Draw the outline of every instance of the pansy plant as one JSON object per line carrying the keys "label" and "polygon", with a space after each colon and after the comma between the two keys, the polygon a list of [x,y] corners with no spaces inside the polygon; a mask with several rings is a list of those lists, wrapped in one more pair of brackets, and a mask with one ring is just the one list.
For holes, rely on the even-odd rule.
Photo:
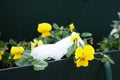
{"label": "pansy plant", "polygon": [[[11,39],[7,42],[0,41],[0,61],[3,63],[11,65],[11,63],[14,65],[18,66],[22,66],[33,65],[35,70],[43,70],[48,66],[48,62],[54,59],[55,60],[59,60],[65,58],[69,58],[69,57],[73,58],[74,63],[75,62],[77,68],[82,66],[86,67],[89,65],[89,61],[96,59],[94,55],[96,54],[95,51],[95,50],[92,45],[92,41],[93,39],[91,38],[92,34],[90,33],[83,33],[81,34],[76,32],[75,30],[75,26],[72,22],[69,26],[65,27],[61,25],[62,26],[58,26],[55,22],[52,26],[50,23],[44,22],[43,23],[39,23],[38,26],[37,30],[40,35],[32,40],[27,42],[26,41],[22,41],[18,42]],[[61,54],[58,55],[56,54],[59,53],[63,50],[64,54],[61,56]],[[49,50],[46,54],[44,53],[44,50],[48,50]],[[54,47],[59,48],[60,51],[55,51],[54,50],[58,50]],[[42,49],[43,49],[41,52],[43,52],[43,53],[38,52],[38,51]],[[48,53],[50,52],[53,52],[53,54]],[[32,55],[31,53],[33,52],[34,54]],[[56,58],[55,54],[56,55],[58,56]],[[63,55],[65,57],[62,57]],[[66,42],[61,42],[64,41]],[[50,48],[51,48],[51,50],[49,49]],[[57,52],[57,53],[54,53],[55,52]],[[44,54],[44,56],[42,55],[43,54]],[[61,57],[59,58],[60,55]],[[51,46],[49,47],[47,46]],[[41,54],[42,56],[40,56]],[[46,57],[47,55],[47,59]],[[89,40],[91,41],[88,41]],[[57,46],[58,45],[60,46]],[[48,49],[45,49],[46,48]]]}

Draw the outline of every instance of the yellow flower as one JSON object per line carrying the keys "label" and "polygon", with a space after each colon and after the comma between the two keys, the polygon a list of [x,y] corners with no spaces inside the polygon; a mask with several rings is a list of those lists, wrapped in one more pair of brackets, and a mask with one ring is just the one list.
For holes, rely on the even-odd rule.
{"label": "yellow flower", "polygon": [[75,56],[76,62],[75,62],[77,67],[83,66],[86,67],[89,65],[88,61],[91,60],[95,59],[94,58],[94,55],[95,51],[93,47],[90,45],[85,45],[84,48],[80,47],[77,48],[75,52]]}
{"label": "yellow flower", "polygon": [[14,56],[13,59],[18,59],[22,58],[22,53],[24,52],[24,48],[22,46],[16,47],[17,46],[12,46],[11,50],[11,54],[15,55]]}
{"label": "yellow flower", "polygon": [[0,52],[0,60],[2,60],[2,56],[4,53],[4,51],[2,49]]}
{"label": "yellow flower", "polygon": [[78,41],[79,41],[80,37],[78,33],[74,33],[71,38],[72,42],[74,43]]}
{"label": "yellow flower", "polygon": [[73,23],[72,23],[68,26],[70,27],[70,30],[72,33],[75,27]]}
{"label": "yellow flower", "polygon": [[50,36],[51,35],[50,30],[51,32],[52,26],[48,23],[42,23],[38,24],[38,32],[42,33],[42,37],[44,38]]}
{"label": "yellow flower", "polygon": [[62,26],[61,25],[60,30],[63,30],[65,28]]}
{"label": "yellow flower", "polygon": [[38,40],[34,39],[32,43],[31,41],[31,50],[32,50],[36,47],[44,44],[43,43],[41,40]]}

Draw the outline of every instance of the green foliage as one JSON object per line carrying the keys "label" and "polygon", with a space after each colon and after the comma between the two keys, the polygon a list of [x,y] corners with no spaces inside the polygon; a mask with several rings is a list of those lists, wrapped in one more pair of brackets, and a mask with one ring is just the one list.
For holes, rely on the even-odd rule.
{"label": "green foliage", "polygon": [[21,59],[16,60],[15,63],[17,66],[26,66],[30,65],[33,60],[34,59],[30,56],[30,52],[31,51],[28,50],[24,51],[24,52]]}
{"label": "green foliage", "polygon": [[[0,55],[2,58],[2,60],[0,62],[2,62],[4,66],[5,65],[11,64],[13,65],[20,66],[24,66],[33,65],[35,70],[42,70],[46,68],[48,64],[46,61],[48,61],[52,59],[50,58],[44,61],[41,61],[34,59],[33,58],[30,54],[31,52],[31,42],[32,42],[34,41],[25,42],[27,41],[22,41],[18,42],[12,39],[9,39],[8,42],[3,42],[5,41],[0,40],[0,51],[4,51],[4,54]],[[58,25],[55,23],[52,25],[53,29],[51,32],[51,35],[48,37],[44,38],[41,36],[39,36],[36,38],[33,39],[40,40],[44,43],[42,44],[51,44],[56,42],[66,37],[67,35],[68,37],[71,33],[68,27],[64,28],[66,27],[62,27],[62,28]],[[12,53],[11,55],[11,50],[12,46],[22,46],[24,48],[24,52],[22,54],[22,58],[20,59],[13,60],[15,59],[13,59],[14,55]],[[39,45],[34,46],[36,47]],[[1,66],[3,67],[2,64]],[[1,32],[0,34],[1,36]]]}
{"label": "green foliage", "polygon": [[113,32],[109,34],[111,35],[107,35],[109,36],[105,38],[99,43],[97,44],[100,46],[100,50],[105,52],[111,50],[119,50],[120,48],[120,14],[118,11],[119,20],[113,20],[113,24],[111,25],[113,28],[114,29],[110,32]]}
{"label": "green foliage", "polygon": [[34,70],[38,71],[39,70],[43,70],[48,66],[48,62],[44,61],[37,60],[35,59],[32,63],[33,67],[34,65]]}
{"label": "green foliage", "polygon": [[120,39],[116,39],[112,36],[108,36],[108,38],[104,38],[103,41],[102,41],[99,43],[100,47],[101,50],[104,51],[115,50],[120,49]]}
{"label": "green foliage", "polygon": [[68,47],[68,51],[66,55],[68,57],[70,57],[74,52],[77,47],[77,44],[73,44],[69,49]]}
{"label": "green foliage", "polygon": [[2,41],[0,41],[0,48],[4,48],[5,43]]}
{"label": "green foliage", "polygon": [[9,39],[9,42],[7,42],[11,45],[17,45],[17,41],[16,43],[13,39]]}
{"label": "green foliage", "polygon": [[102,62],[114,64],[115,63],[109,56],[104,53],[105,52],[112,50],[120,50],[120,12],[118,12],[119,20],[113,20],[113,24],[109,26],[113,27],[113,28],[108,36],[103,39],[103,40],[98,43],[98,44],[100,48],[99,49],[102,53],[100,54],[104,57],[101,59]]}
{"label": "green foliage", "polygon": [[115,20],[111,21],[114,23],[110,25],[112,26],[111,27],[115,28],[119,28],[120,25],[120,12],[118,12],[118,18],[119,20]]}
{"label": "green foliage", "polygon": [[57,30],[59,30],[59,26],[55,23],[53,23],[53,28]]}
{"label": "green foliage", "polygon": [[[2,58],[1,62],[5,63],[6,65],[6,63],[13,64],[16,66],[21,66],[19,67],[32,65],[34,68],[34,70],[39,71],[37,70],[42,70],[46,69],[46,68],[48,65],[49,61],[53,60],[52,58],[48,56],[48,59],[42,60],[43,61],[36,59],[38,58],[33,57],[30,55],[32,50],[36,47],[43,45],[40,43],[47,44],[53,44],[62,39],[66,37],[71,35],[72,32],[70,31],[74,31],[74,26],[73,22],[70,28],[70,25],[66,27],[61,26],[61,27],[55,23],[52,25],[52,29],[54,30],[49,31],[49,27],[45,30],[48,30],[48,34],[49,33],[51,34],[46,36],[41,36],[41,35],[35,38],[31,41],[22,41],[18,42],[12,39],[11,39],[7,42],[0,41],[0,50],[3,50],[4,52],[4,54],[0,55]],[[73,37],[75,41],[76,39],[76,42],[73,42],[72,46],[67,49],[67,52],[65,56],[68,58],[71,57],[75,58],[74,55],[75,57],[75,52],[78,47],[81,47],[83,50],[84,53],[84,45],[81,46],[79,41],[79,37],[82,37],[81,39],[83,38],[85,45],[90,43],[91,45],[93,40],[91,37],[92,35],[93,34],[86,32],[84,33],[83,33],[79,36],[79,32],[77,37],[75,34],[74,37],[72,35],[71,41],[72,43],[72,39]],[[16,52],[18,53],[19,51],[19,49],[23,49],[25,50],[21,53],[20,58],[14,58],[15,57],[15,53],[12,52]],[[46,29],[42,27],[43,28],[38,31],[39,32],[42,34],[45,32],[44,29]],[[14,50],[10,50],[17,47],[20,47],[16,49],[18,50],[18,51]],[[103,58],[102,62],[103,61],[104,62],[106,61],[105,59],[107,58]],[[17,57],[20,55],[16,54],[17,56]],[[42,32],[41,30],[43,30],[43,33]],[[78,38],[78,43],[77,40]],[[22,55],[22,59],[21,57]]]}
{"label": "green foliage", "polygon": [[32,58],[34,57],[30,56],[30,52],[31,51],[27,50],[23,53],[23,57],[22,58],[15,61],[15,63],[16,65],[21,67],[26,66],[28,66],[32,64],[34,66],[34,70],[38,71],[39,70],[44,70],[48,65],[49,64],[45,61],[42,61],[34,59]]}
{"label": "green foliage", "polygon": [[85,33],[82,33],[81,37],[91,37],[92,35],[92,34],[88,32],[83,32]]}
{"label": "green foliage", "polygon": [[102,62],[107,63],[115,64],[113,63],[115,63],[108,55],[104,54],[103,53],[103,57]]}

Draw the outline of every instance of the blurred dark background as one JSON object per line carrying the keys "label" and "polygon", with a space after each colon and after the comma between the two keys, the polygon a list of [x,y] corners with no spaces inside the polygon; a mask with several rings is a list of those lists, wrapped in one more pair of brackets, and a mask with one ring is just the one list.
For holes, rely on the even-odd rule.
{"label": "blurred dark background", "polygon": [[72,22],[75,24],[77,31],[82,32],[91,32],[93,35],[95,41],[97,42],[101,40],[102,40],[102,38],[108,35],[110,30],[111,30],[110,24],[112,24],[112,20],[117,19],[118,19],[118,17],[117,12],[120,11],[120,0],[0,0],[0,32],[2,33],[2,37],[1,35],[0,39],[7,40],[10,38],[12,38],[16,40],[32,40],[33,38],[38,36],[39,34],[37,31],[37,27],[38,23],[43,22],[56,23],[61,26],[61,25],[66,26],[70,24]]}

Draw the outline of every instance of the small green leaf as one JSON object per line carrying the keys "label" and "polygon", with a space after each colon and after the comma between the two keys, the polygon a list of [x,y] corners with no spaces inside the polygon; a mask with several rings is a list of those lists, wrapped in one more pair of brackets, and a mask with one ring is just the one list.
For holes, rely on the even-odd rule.
{"label": "small green leaf", "polygon": [[32,62],[33,67],[34,65],[34,70],[38,71],[39,70],[44,70],[48,65],[49,64],[45,61],[35,60]]}
{"label": "small green leaf", "polygon": [[3,48],[5,44],[3,41],[0,41],[0,48]]}
{"label": "small green leaf", "polygon": [[30,51],[28,50],[26,50],[23,54],[22,58],[15,61],[15,64],[18,66],[25,66],[30,65],[33,60],[33,59],[30,55]]}
{"label": "small green leaf", "polygon": [[47,44],[49,40],[48,39],[47,37],[43,39],[43,43],[46,44]]}
{"label": "small green leaf", "polygon": [[4,59],[2,59],[4,63],[9,62],[8,56],[9,58],[10,54],[9,52],[5,52],[3,56],[1,57]]}
{"label": "small green leaf", "polygon": [[117,13],[119,18],[120,20],[120,12]]}
{"label": "small green leaf", "polygon": [[91,37],[93,35],[91,33],[87,32],[84,33],[83,32],[81,36],[84,37]]}
{"label": "small green leaf", "polygon": [[115,63],[108,55],[104,54],[103,57],[102,62],[114,64]]}
{"label": "small green leaf", "polygon": [[73,54],[77,46],[78,45],[74,44],[69,48],[68,47],[68,51],[66,55],[68,57],[69,57]]}
{"label": "small green leaf", "polygon": [[17,45],[17,41],[16,43],[13,39],[9,39],[9,43],[12,45]]}
{"label": "small green leaf", "polygon": [[53,28],[57,30],[59,29],[59,26],[55,23],[53,23]]}
{"label": "small green leaf", "polygon": [[24,58],[30,58],[32,56],[30,55],[31,51],[29,50],[25,50],[24,54],[23,55]]}

